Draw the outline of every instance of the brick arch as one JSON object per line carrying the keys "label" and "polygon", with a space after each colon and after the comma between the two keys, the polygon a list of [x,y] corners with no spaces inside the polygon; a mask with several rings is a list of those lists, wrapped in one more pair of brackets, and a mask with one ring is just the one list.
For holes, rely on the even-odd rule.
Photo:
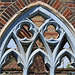
{"label": "brick arch", "polygon": [[[24,0],[16,0],[15,2],[12,3],[12,4],[9,4],[9,6],[1,13],[1,17],[0,17],[0,30],[2,30],[1,32],[3,32],[7,25],[6,23],[8,23],[8,21],[13,20],[12,18],[13,17],[13,14],[15,16],[15,14],[20,14],[25,9],[35,5],[37,4],[38,5],[39,4],[39,5],[43,5],[44,6],[45,3],[45,6],[49,7],[49,5],[52,12],[60,18],[63,18],[63,16],[66,17],[64,19],[66,18],[68,21],[64,21],[65,23],[68,22],[69,25],[69,18],[71,19],[71,17],[70,16],[72,15],[72,11],[67,7],[65,8],[65,10],[64,9],[62,10],[62,9],[59,8],[62,7],[63,3],[60,0],[40,0],[40,1],[39,0],[26,0],[24,1]],[[71,30],[73,32],[74,30],[72,30],[75,25],[75,21],[73,21],[73,23],[70,22],[72,24],[71,26],[73,25],[73,26]],[[63,16],[60,17],[60,12]],[[58,12],[56,10],[58,10]],[[67,5],[70,6],[70,5]],[[55,9],[52,8],[55,8]],[[54,13],[53,10],[54,10]],[[55,9],[57,9],[55,10]],[[48,4],[48,5],[47,5]],[[64,11],[63,10],[64,10]],[[73,17],[72,17],[73,18]],[[73,19],[74,20],[74,19]],[[68,25],[67,25],[68,26]],[[5,28],[4,28],[5,27]],[[3,29],[3,30],[2,30]]]}
{"label": "brick arch", "polygon": [[[3,6],[8,7],[1,13],[0,22],[0,31],[2,29],[7,22],[7,20],[8,22],[10,18],[21,9],[34,2],[39,1],[39,0],[16,0],[13,2],[4,2],[6,3],[1,2],[0,5]],[[66,1],[64,5],[63,1],[59,0],[40,0],[41,1],[45,3],[46,3],[51,6],[57,10],[66,17],[71,24],[75,27],[75,19],[74,21],[75,17],[74,13],[75,14],[74,12],[73,14],[73,11],[69,8],[74,7],[75,7],[75,4],[74,4],[67,2],[66,4]],[[73,2],[73,0],[70,1]],[[1,8],[0,10],[2,10]]]}
{"label": "brick arch", "polygon": [[[7,22],[8,21],[12,18],[11,17],[21,9],[22,9],[28,5],[32,3],[37,1],[41,1],[45,3],[46,3],[54,8],[60,12],[75,28],[75,14],[74,16],[75,13],[70,9],[71,7],[75,7],[75,4],[72,4],[73,0],[71,0],[71,4],[70,2],[66,2],[68,1],[66,0],[64,4],[64,1],[58,0],[16,0],[13,2],[4,2],[6,3],[1,2],[0,4],[1,8],[2,6],[8,7],[1,13],[0,22],[0,30],[4,27]],[[0,9],[0,11],[1,10],[3,9]],[[74,9],[75,8],[73,8],[73,9]]]}

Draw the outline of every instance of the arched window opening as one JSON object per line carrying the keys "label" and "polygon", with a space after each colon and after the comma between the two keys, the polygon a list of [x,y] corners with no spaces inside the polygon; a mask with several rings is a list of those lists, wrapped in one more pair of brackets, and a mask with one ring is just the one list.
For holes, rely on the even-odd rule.
{"label": "arched window opening", "polygon": [[59,51],[57,54],[63,50],[64,49],[66,49],[72,52],[73,52],[72,48],[65,35],[63,39],[63,40],[60,46]]}
{"label": "arched window opening", "polygon": [[6,45],[5,52],[10,49],[13,49],[19,52],[20,52],[19,48],[14,38],[12,37],[8,40],[8,44]]}
{"label": "arched window opening", "polygon": [[18,49],[17,45],[13,39],[14,38],[11,38],[7,46],[7,49],[13,48],[14,49],[18,50]]}
{"label": "arched window opening", "polygon": [[[74,74],[75,73],[75,69],[73,65],[72,67],[71,55],[69,55],[69,54],[65,52],[65,54],[60,55],[64,57],[60,58],[60,63],[56,70],[56,75],[65,74],[63,75],[70,74]],[[71,47],[67,39],[66,40],[66,36],[65,36],[59,50],[58,54],[64,50],[64,52],[66,48],[67,50],[73,52]],[[69,59],[69,57],[70,57],[70,58]]]}
{"label": "arched window opening", "polygon": [[[5,75],[13,75],[11,74],[16,75],[14,74],[19,75],[17,74],[23,75],[22,66],[21,64],[21,67],[19,63],[18,65],[18,58],[16,57],[18,57],[16,53],[15,53],[10,50],[13,50],[20,53],[19,47],[18,46],[14,38],[15,37],[11,37],[8,41],[7,45],[6,45],[4,53],[6,56],[4,56],[3,62],[4,62],[2,66],[2,74]],[[7,56],[6,54],[7,52]],[[8,54],[8,52],[9,52],[9,53]]]}
{"label": "arched window opening", "polygon": [[[15,21],[11,26],[7,29],[6,30],[5,35],[3,35],[3,39],[1,40],[0,49],[1,50],[0,53],[0,73],[3,65],[4,63],[5,65],[6,66],[2,68],[4,69],[7,65],[14,64],[13,62],[15,62],[13,55],[15,55],[17,62],[22,68],[18,68],[21,70],[23,69],[23,74],[21,75],[27,75],[31,73],[34,74],[40,74],[44,75],[44,73],[50,75],[57,75],[57,72],[56,74],[57,68],[57,66],[61,64],[59,63],[62,63],[61,59],[65,56],[67,56],[68,57],[72,65],[75,65],[75,47],[74,42],[75,44],[75,38],[71,32],[68,28],[66,24],[61,21],[58,17],[46,8],[40,5],[38,5],[38,6],[30,8],[29,10],[25,11],[22,10],[23,12],[19,14],[23,14],[16,20]],[[68,59],[64,58],[64,61]],[[10,54],[14,54],[12,55],[9,57]],[[13,69],[16,67],[15,65]],[[7,61],[8,63],[4,62]],[[62,66],[61,68],[63,68]],[[55,68],[56,70],[55,72]],[[68,65],[67,66],[68,68]]]}
{"label": "arched window opening", "polygon": [[[74,68],[71,64],[71,62],[68,58],[67,56],[64,56],[61,61],[61,65],[58,67],[56,68]],[[67,61],[67,62],[66,63],[66,61]]]}
{"label": "arched window opening", "polygon": [[66,56],[64,56],[61,60],[61,62],[59,66],[57,67],[56,71],[56,75],[65,74],[63,75],[70,74],[74,74],[75,73],[75,69],[74,66],[72,66],[71,60]]}
{"label": "arched window opening", "polygon": [[67,48],[68,49],[72,52],[72,49],[69,43],[67,42],[66,42],[63,48]]}

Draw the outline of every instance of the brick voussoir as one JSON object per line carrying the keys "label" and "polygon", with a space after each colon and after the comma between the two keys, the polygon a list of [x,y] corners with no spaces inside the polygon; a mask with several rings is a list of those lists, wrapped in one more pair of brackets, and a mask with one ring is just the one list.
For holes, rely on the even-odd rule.
{"label": "brick voussoir", "polygon": [[4,12],[3,11],[3,15],[9,19],[11,18]]}
{"label": "brick voussoir", "polygon": [[59,9],[62,4],[61,2],[60,2],[59,3],[55,8],[57,11],[58,7]]}
{"label": "brick voussoir", "polygon": [[7,13],[11,18],[12,16],[12,15],[9,11],[8,9],[4,11]]}
{"label": "brick voussoir", "polygon": [[22,9],[23,8],[19,2],[20,1],[16,1],[15,4],[19,7],[17,8]]}
{"label": "brick voussoir", "polygon": [[12,5],[10,6],[11,8],[14,12],[15,14],[18,10]]}
{"label": "brick voussoir", "polygon": [[67,4],[68,7],[75,7],[75,4]]}
{"label": "brick voussoir", "polygon": [[11,3],[12,2],[0,2],[0,6],[9,6]]}
{"label": "brick voussoir", "polygon": [[15,2],[13,5],[13,6],[17,11],[18,13],[19,9],[19,8],[16,4]]}
{"label": "brick voussoir", "polygon": [[66,9],[64,13],[63,14],[65,17],[66,15],[70,10],[71,9]]}
{"label": "brick voussoir", "polygon": [[75,26],[75,21],[73,21],[72,24],[73,25]]}
{"label": "brick voussoir", "polygon": [[16,13],[12,10],[13,9],[9,7],[8,9],[12,14],[13,15]]}
{"label": "brick voussoir", "polygon": [[72,11],[69,11],[65,16],[67,19],[72,13]]}
{"label": "brick voussoir", "polygon": [[3,25],[6,24],[6,21],[1,18],[0,17],[0,21]]}
{"label": "brick voussoir", "polygon": [[58,5],[59,1],[57,0],[56,0],[52,7],[54,8]]}
{"label": "brick voussoir", "polygon": [[24,7],[25,5],[22,0],[19,0],[20,4]]}

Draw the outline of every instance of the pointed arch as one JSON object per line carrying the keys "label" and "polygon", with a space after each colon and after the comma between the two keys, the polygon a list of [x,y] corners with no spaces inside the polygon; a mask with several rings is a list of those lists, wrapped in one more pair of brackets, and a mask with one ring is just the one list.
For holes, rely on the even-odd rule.
{"label": "pointed arch", "polygon": [[[49,10],[52,14],[51,13],[52,17],[54,17],[54,15],[56,16],[55,19],[58,18],[60,19],[59,24],[61,24],[62,26],[65,25],[64,28],[62,27],[64,29],[65,28],[66,32],[68,32],[67,36],[66,36],[68,40],[70,42],[70,45],[72,46],[72,49],[74,50],[75,47],[73,44],[75,40],[74,40],[74,36],[75,36],[75,30],[72,25],[67,21],[66,18],[62,15],[59,12],[47,4],[40,1],[38,1],[30,4],[31,4],[22,9],[12,17],[2,30],[0,35],[0,42],[1,42],[1,44],[0,45],[2,44],[2,40],[4,40],[5,36],[7,36],[6,33],[8,31],[9,28],[13,28],[16,23],[19,22],[20,20],[23,19],[23,16],[26,16],[24,15],[25,12],[29,11],[29,9],[30,9],[32,8],[35,9],[36,8],[36,6],[41,6],[47,9],[47,10]],[[72,38],[74,41],[73,41],[70,39],[70,36],[73,36]],[[67,29],[69,29],[70,32],[69,33]],[[20,18],[18,19],[18,17]],[[13,23],[15,24],[13,25]],[[58,23],[58,20],[57,20]],[[74,53],[75,53],[75,50]],[[26,10],[26,9],[28,9]],[[55,14],[53,15],[53,14]],[[17,21],[15,22],[15,21]],[[64,22],[62,23],[62,22]],[[63,23],[65,23],[63,24]],[[73,34],[71,35],[71,34]],[[33,11],[33,10],[32,10]],[[44,10],[43,10],[44,11]],[[8,33],[7,33],[8,34]],[[71,33],[71,34],[70,34]],[[69,34],[70,34],[70,35]],[[1,49],[2,50],[2,49]]]}
{"label": "pointed arch", "polygon": [[[44,62],[43,60],[44,64],[44,66],[45,64],[48,68],[50,72],[51,63],[50,59],[51,60],[47,54],[46,52],[45,52],[41,49],[37,49],[35,50],[34,50],[30,56],[28,61],[29,65],[28,66],[28,71],[29,69],[34,63],[34,60],[38,54],[39,55],[43,58]],[[40,64],[40,63],[41,62],[37,63]],[[36,64],[36,63],[35,62],[35,64]],[[37,68],[38,68],[38,67],[37,66]]]}
{"label": "pointed arch", "polygon": [[75,60],[75,56],[72,52],[67,49],[63,49],[63,50],[59,52],[57,56],[55,62],[57,68],[57,65],[61,63],[60,61],[63,57],[64,56],[66,55],[70,58],[71,62]]}
{"label": "pointed arch", "polygon": [[[17,59],[19,57],[23,62],[22,56],[19,52],[13,49],[10,49],[6,51],[2,57],[0,61],[0,65],[2,65],[0,67],[2,67],[6,61],[7,60],[7,56],[8,56],[12,53]],[[4,62],[4,60],[5,60],[5,61]],[[18,61],[18,63],[19,63],[19,62]],[[23,64],[22,63],[22,65],[23,65]]]}
{"label": "pointed arch", "polygon": [[[44,58],[48,58],[46,59],[44,59],[46,63],[46,60],[48,59],[51,64],[51,62],[49,57],[46,53],[45,51],[44,53],[44,51],[40,49],[37,49],[34,51],[33,52],[30,56],[28,62],[31,62],[29,61],[34,60],[35,56],[40,53],[40,55]],[[50,63],[49,65],[51,65]],[[32,63],[33,63],[33,62],[32,61]]]}
{"label": "pointed arch", "polygon": [[[59,63],[58,59],[62,58],[63,55],[67,53],[70,54],[75,60],[75,43],[74,45],[75,41],[75,30],[71,26],[67,20],[58,12],[54,9],[48,5],[39,1],[33,4],[33,3],[26,7],[21,10],[16,14],[11,19],[6,25],[3,29],[2,33],[1,31],[0,39],[1,37],[0,42],[0,57],[1,61],[0,62],[2,67],[2,64],[5,57],[9,55],[10,53],[14,53],[17,56],[21,58],[23,62],[21,63],[24,63],[23,66],[23,75],[27,75],[27,71],[29,67],[33,62],[34,56],[36,56],[39,52],[42,55],[45,61],[45,63],[48,63],[49,65],[50,71],[50,75],[54,75],[55,73],[55,68],[58,63]],[[28,30],[33,31],[34,36],[30,39],[29,39],[25,37],[23,39],[19,38],[18,39],[17,33],[23,24],[26,24],[24,23],[29,24],[30,28],[30,29]],[[55,30],[59,32],[59,38],[55,39],[52,38],[48,40],[48,39],[45,38],[43,34],[44,34],[44,33],[47,29],[48,26],[51,25],[51,24],[55,26]],[[9,50],[4,53],[4,46],[7,44],[8,40],[11,36],[11,35],[13,36],[17,43],[17,45],[18,45],[21,52],[21,54],[16,51],[12,49]],[[35,16],[36,13],[38,13],[47,18],[42,25],[38,28],[30,19],[31,17]],[[39,36],[43,43],[46,48],[47,53],[46,53],[41,49],[37,49],[31,53],[31,52],[33,45],[38,37]],[[59,50],[60,46],[63,41],[64,36],[66,37],[72,48],[73,52],[73,53],[70,51],[66,50],[66,49],[59,52]],[[54,53],[51,52],[51,47],[50,49],[49,45],[56,45],[55,50],[54,48]],[[22,45],[25,45],[25,47],[28,43],[29,46],[27,50],[28,50],[25,54],[24,49]],[[19,61],[21,62],[21,60]],[[23,37],[23,34],[22,35]],[[73,62],[74,64],[74,61]]]}

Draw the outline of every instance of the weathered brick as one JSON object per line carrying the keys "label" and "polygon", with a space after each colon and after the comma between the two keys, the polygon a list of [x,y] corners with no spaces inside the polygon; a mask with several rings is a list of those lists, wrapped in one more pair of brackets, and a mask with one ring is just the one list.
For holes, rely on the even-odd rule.
{"label": "weathered brick", "polygon": [[23,8],[19,2],[20,1],[17,1],[15,2],[17,6],[21,9]]}
{"label": "weathered brick", "polygon": [[2,14],[7,17],[9,19],[11,18],[5,13]]}
{"label": "weathered brick", "polygon": [[59,4],[54,8],[57,9],[63,4],[59,2]]}
{"label": "weathered brick", "polygon": [[0,0],[3,2],[11,2],[11,0]]}
{"label": "weathered brick", "polygon": [[33,2],[33,0],[29,0],[32,2]]}
{"label": "weathered brick", "polygon": [[27,3],[30,4],[31,3],[30,0],[27,0]]}
{"label": "weathered brick", "polygon": [[72,13],[72,11],[68,11],[70,12],[64,17],[68,18]]}
{"label": "weathered brick", "polygon": [[[53,4],[55,9],[57,9],[57,11],[62,4],[57,2],[59,1],[57,0],[47,0],[49,1],[45,0],[41,0],[41,1],[46,2],[49,4]],[[0,4],[2,7],[2,9],[0,11],[3,12],[3,9],[4,9],[12,3],[13,2],[17,0],[0,0],[3,2],[0,2]],[[17,7],[17,6],[21,8],[22,8],[22,5],[24,8],[24,3],[25,1],[25,5],[31,3],[29,2],[33,1],[31,2],[36,1],[34,0],[29,1],[31,0],[19,0],[19,5],[15,6]],[[67,4],[68,7],[74,7],[75,7],[75,1],[71,0],[72,1],[66,1],[68,0],[63,1],[59,0],[60,1],[63,3]],[[67,18],[71,15],[72,15],[72,12],[74,12],[74,8],[73,9],[73,11],[66,14],[65,15],[66,19]],[[17,12],[16,9],[15,12]],[[36,0],[37,1],[39,0]],[[23,1],[23,2],[22,3],[22,1]],[[54,4],[55,4],[55,5],[54,6]],[[18,9],[19,9],[19,8],[18,7]],[[64,13],[64,10],[63,11]],[[3,7],[3,6],[4,6],[4,7]],[[5,6],[6,6],[6,7],[5,7]]]}
{"label": "weathered brick", "polygon": [[48,4],[50,4],[51,0],[48,0],[47,3]]}
{"label": "weathered brick", "polygon": [[[15,4],[15,6],[14,6],[15,8],[11,9],[8,8],[8,10],[7,10],[8,11],[7,14],[9,14],[10,17],[12,17],[12,14],[15,14],[18,11],[23,8],[25,5],[28,5],[31,2],[29,0],[23,0],[23,3],[22,0],[19,0],[20,1]],[[62,12],[64,16],[67,18],[71,15],[72,15],[73,12],[71,12],[71,9],[69,9],[66,7],[65,6],[68,6],[68,7],[75,7],[75,3],[74,2],[71,2],[71,4],[68,4],[67,5],[65,4],[65,6],[64,5],[61,7]],[[58,10],[59,8],[63,4],[59,2],[61,0],[58,1],[58,0],[56,1],[56,0],[48,0],[49,3],[47,3],[53,5],[54,8]],[[1,6],[5,6],[8,7],[11,3],[9,4],[9,3],[0,3]],[[0,21],[2,24],[0,24],[1,25],[3,26],[3,24],[6,24],[5,19],[4,18],[0,20]],[[22,32],[20,34],[18,34],[20,37],[24,37],[25,36],[25,34],[23,34]],[[5,13],[2,14],[5,16],[9,19],[9,17]],[[75,26],[75,21],[74,20],[72,21],[72,24]],[[46,4],[47,0],[41,0],[42,2],[45,2]],[[16,0],[5,0],[5,1],[16,1]],[[37,0],[31,0],[33,2],[37,1]],[[37,66],[35,66],[35,70],[37,68]],[[44,67],[43,66],[40,67],[43,68],[44,71]],[[67,1],[67,0],[62,0],[62,1]],[[62,7],[64,8],[64,10],[62,10]],[[2,11],[3,12],[3,8],[1,9]],[[51,34],[51,35],[54,35],[54,34]],[[38,74],[38,75],[41,75],[41,74]],[[17,10],[14,9],[16,8]],[[73,19],[75,18],[72,17]],[[10,10],[10,12],[8,10]],[[41,61],[43,61],[40,59]],[[38,64],[37,62],[36,64]],[[71,1],[71,0],[68,1]],[[40,64],[43,65],[43,64]],[[39,69],[38,69],[39,72]],[[16,5],[16,4],[18,4]],[[24,4],[26,4],[24,5]],[[14,11],[16,11],[14,12]],[[0,28],[1,29],[1,27]],[[35,46],[37,46],[35,45]],[[38,65],[38,66],[40,66]],[[4,1],[4,0],[3,0]],[[55,1],[56,1],[56,2]],[[70,3],[70,2],[69,3]],[[64,7],[65,7],[65,8]],[[14,11],[13,11],[14,10]],[[66,11],[65,11],[66,10]],[[13,11],[13,12],[12,12]],[[64,13],[63,13],[64,12]],[[12,14],[11,14],[12,13]],[[4,19],[4,20],[3,19]],[[23,30],[22,30],[23,31]],[[38,61],[39,62],[39,61]]]}
{"label": "weathered brick", "polygon": [[11,12],[14,16],[15,13],[9,6],[8,11]]}
{"label": "weathered brick", "polygon": [[1,12],[3,12],[2,8],[0,11]]}
{"label": "weathered brick", "polygon": [[4,4],[0,2],[0,6]]}
{"label": "weathered brick", "polygon": [[56,0],[52,7],[55,8],[56,6],[59,2],[60,1]]}
{"label": "weathered brick", "polygon": [[16,13],[18,10],[12,5],[10,6],[12,10]]}
{"label": "weathered brick", "polygon": [[18,12],[19,10],[19,8],[16,4],[15,2],[13,5],[13,7],[15,7]]}
{"label": "weathered brick", "polygon": [[56,0],[51,0],[50,5],[50,6],[54,6],[52,5],[54,4]]}
{"label": "weathered brick", "polygon": [[2,5],[7,6],[8,6],[12,3],[7,2],[9,3],[5,2],[7,3],[2,3]]}
{"label": "weathered brick", "polygon": [[67,4],[68,7],[75,7],[75,4]]}
{"label": "weathered brick", "polygon": [[[21,0],[24,2],[25,6],[29,5],[28,4],[26,0]],[[32,0],[30,0],[30,1],[31,1]]]}
{"label": "weathered brick", "polygon": [[1,18],[7,22],[8,20],[9,19],[5,18],[2,14]]}
{"label": "weathered brick", "polygon": [[11,17],[12,17],[12,14],[7,10],[5,10],[6,13]]}
{"label": "weathered brick", "polygon": [[1,9],[3,9],[7,8],[7,6],[1,6]]}
{"label": "weathered brick", "polygon": [[73,12],[68,18],[69,22],[72,22],[73,18],[75,15]]}
{"label": "weathered brick", "polygon": [[63,13],[64,17],[70,10],[71,9],[66,9],[67,10]]}
{"label": "weathered brick", "polygon": [[25,5],[22,0],[19,0],[20,4],[24,7]]}

